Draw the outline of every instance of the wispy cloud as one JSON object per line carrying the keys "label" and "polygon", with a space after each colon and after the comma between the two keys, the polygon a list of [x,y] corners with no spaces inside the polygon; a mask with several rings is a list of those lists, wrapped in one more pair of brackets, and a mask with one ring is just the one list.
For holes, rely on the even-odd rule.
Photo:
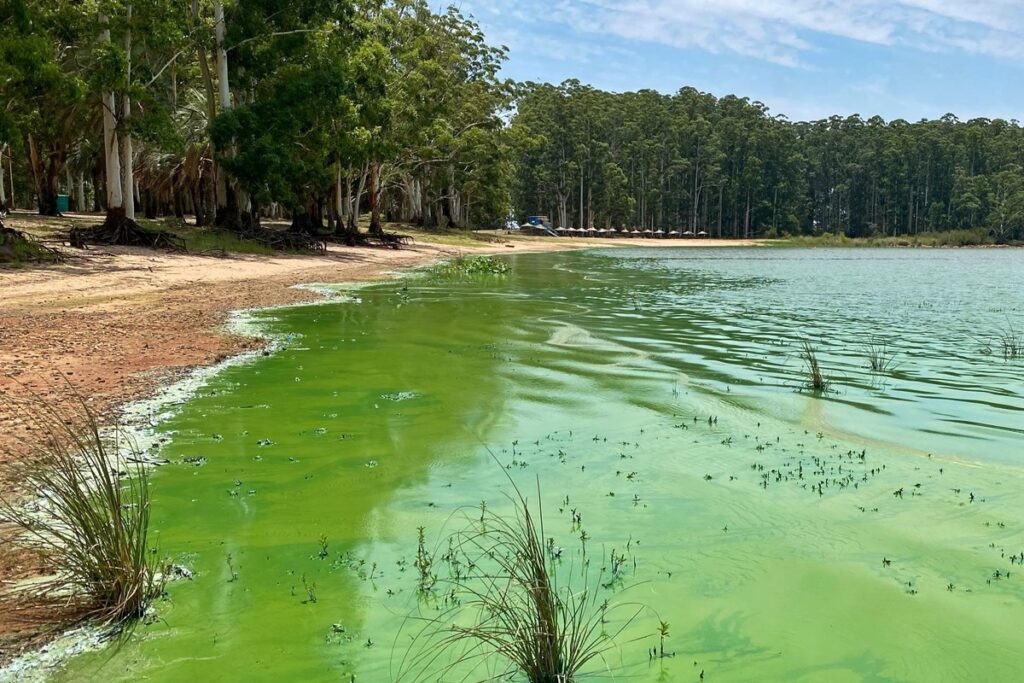
{"label": "wispy cloud", "polygon": [[[564,0],[526,0],[516,5],[515,14],[537,23],[560,23],[580,32],[686,48],[696,48],[715,53],[731,53],[791,67],[805,66],[827,36],[872,44],[909,47],[925,50],[959,51],[1024,62],[1024,2],[1020,0],[590,0],[585,2]],[[503,3],[480,3],[496,10]]]}

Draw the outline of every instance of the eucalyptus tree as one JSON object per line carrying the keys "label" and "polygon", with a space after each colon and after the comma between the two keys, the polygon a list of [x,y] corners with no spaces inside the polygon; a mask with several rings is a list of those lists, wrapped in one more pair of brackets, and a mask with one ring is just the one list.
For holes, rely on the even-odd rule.
{"label": "eucalyptus tree", "polygon": [[58,187],[62,171],[69,156],[83,138],[89,119],[89,86],[77,63],[80,57],[78,49],[84,40],[77,12],[62,2],[29,2],[25,0],[11,0],[0,8],[0,137],[12,152],[20,147],[24,151],[40,214],[56,216]]}

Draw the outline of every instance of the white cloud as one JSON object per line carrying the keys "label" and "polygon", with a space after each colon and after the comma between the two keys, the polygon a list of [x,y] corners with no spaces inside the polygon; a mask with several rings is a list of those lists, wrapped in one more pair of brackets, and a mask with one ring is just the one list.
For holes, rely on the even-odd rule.
{"label": "white cloud", "polygon": [[[527,0],[516,5],[516,12],[538,25],[553,21],[587,33],[705,50],[715,53],[732,53],[793,67],[803,66],[818,48],[815,43],[824,35],[873,44],[907,46],[927,50],[953,50],[1024,61],[1024,0],[591,0],[583,2],[566,0]],[[477,2],[494,12],[504,2]]]}

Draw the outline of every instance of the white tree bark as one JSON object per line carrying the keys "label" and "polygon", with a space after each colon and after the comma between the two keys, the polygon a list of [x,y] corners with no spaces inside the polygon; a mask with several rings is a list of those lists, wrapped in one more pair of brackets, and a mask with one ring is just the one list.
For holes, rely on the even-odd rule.
{"label": "white tree bark", "polygon": [[75,190],[76,204],[76,209],[80,212],[86,212],[86,202],[85,189],[84,174],[82,171],[78,171],[76,178],[76,186]]}
{"label": "white tree bark", "polygon": [[[131,220],[135,220],[135,193],[133,163],[133,144],[130,134],[126,133],[121,136],[121,151],[122,191],[124,200],[125,216]],[[130,84],[131,78],[131,31],[130,24],[132,16],[132,7],[129,3],[126,10],[128,25],[125,38],[125,50],[127,59],[126,76],[126,82]],[[126,93],[123,97],[122,121],[126,121],[130,118],[131,112],[130,98]]]}
{"label": "white tree bark", "polygon": [[[225,45],[225,31],[226,27],[222,0],[214,0],[214,10],[215,48],[219,103],[222,111],[228,111],[231,107],[227,57]],[[219,208],[227,204],[227,194],[226,177],[222,169],[218,167],[217,178],[217,202]]]}
{"label": "white tree bark", "polygon": [[14,188],[13,157],[13,149],[8,148],[8,168],[9,174],[8,178],[10,194],[9,195],[9,203],[8,208],[13,209],[16,200]]}
{"label": "white tree bark", "polygon": [[369,162],[365,162],[359,180],[356,193],[352,203],[352,214],[357,227],[361,216],[361,201],[364,193],[369,171]]}
{"label": "white tree bark", "polygon": [[225,33],[226,27],[222,0],[215,0],[214,5],[215,35],[216,44],[219,102],[223,112],[231,109],[227,54],[225,46]]}
{"label": "white tree bark", "polygon": [[3,164],[3,160],[4,156],[7,151],[7,145],[0,146],[0,208],[6,208],[7,204],[7,196],[5,186],[5,172]]}
{"label": "white tree bark", "polygon": [[[104,151],[106,174],[106,192],[108,213],[113,210],[123,208],[124,202],[122,188],[122,180],[118,136],[116,129],[116,103],[113,91],[104,91],[102,95],[103,114]],[[100,15],[100,22],[103,27],[100,36],[100,40],[107,43],[111,41],[108,18],[104,15]]]}
{"label": "white tree bark", "polygon": [[337,161],[336,168],[335,195],[335,211],[339,222],[343,221],[344,216],[342,180],[342,174],[341,163]]}

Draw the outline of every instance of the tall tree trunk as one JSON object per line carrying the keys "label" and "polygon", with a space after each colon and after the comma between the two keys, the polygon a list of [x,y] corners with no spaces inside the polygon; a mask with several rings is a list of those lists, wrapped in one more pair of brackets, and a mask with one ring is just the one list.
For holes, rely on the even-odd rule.
{"label": "tall tree trunk", "polygon": [[87,211],[86,204],[84,173],[82,171],[78,171],[76,175],[76,181],[75,186],[76,210],[82,212]]}
{"label": "tall tree trunk", "polygon": [[92,172],[93,202],[93,213],[101,213],[104,209],[104,204],[103,199],[105,195],[105,189],[101,180],[102,170],[98,162],[93,167]]}
{"label": "tall tree trunk", "polygon": [[[117,129],[115,94],[110,90],[102,92],[104,146],[106,186],[107,223],[118,221],[125,217],[124,200],[122,189],[122,177],[119,148],[120,148]],[[111,39],[108,18],[104,15],[100,15],[100,21],[102,28],[100,36],[101,42],[110,43]]]}
{"label": "tall tree trunk", "polygon": [[379,235],[383,233],[380,216],[379,195],[379,189],[380,167],[379,163],[375,162],[370,165],[369,183],[368,187],[371,215],[371,219],[369,229],[372,234]]}
{"label": "tall tree trunk", "polygon": [[8,205],[7,191],[5,187],[5,180],[4,157],[7,152],[7,145],[5,144],[0,147],[0,211],[6,210]]}
{"label": "tall tree trunk", "polygon": [[30,134],[27,138],[28,152],[33,180],[38,202],[38,214],[43,215],[54,216],[58,215],[57,204],[57,197],[59,181],[59,174],[63,160],[63,154],[52,151],[44,162],[41,151],[35,141],[35,137]]}
{"label": "tall tree trunk", "polygon": [[[213,84],[213,79],[207,55],[207,45],[199,44],[197,48],[198,63],[206,97],[207,115],[207,122],[211,124],[216,116],[216,104],[217,98]],[[201,193],[202,203],[207,204],[208,211],[204,213],[203,225],[212,224],[216,222],[217,193],[219,185],[217,180],[221,173],[216,161],[217,157],[215,147],[211,140],[209,144],[209,152],[213,161],[212,182],[207,181],[212,201],[208,201],[206,187]],[[200,13],[199,0],[192,0],[192,12],[194,25],[198,26],[201,20]],[[200,225],[197,213],[197,225]]]}
{"label": "tall tree trunk", "polygon": [[[228,70],[228,60],[225,39],[226,27],[223,4],[222,0],[214,0],[214,11],[218,97],[221,112],[227,112],[232,108],[230,94],[230,88]],[[217,215],[217,223],[233,229],[239,228],[241,223],[240,219],[238,199],[224,172],[221,168],[217,175],[217,192],[218,196]],[[225,153],[230,154],[232,150],[228,149]]]}
{"label": "tall tree trunk", "polygon": [[344,218],[345,218],[343,189],[342,180],[342,167],[340,161],[336,163],[335,173],[334,202],[334,212],[336,220],[334,228],[334,232],[339,235],[343,233],[345,226]]}
{"label": "tall tree trunk", "polygon": [[[135,220],[135,188],[133,166],[133,144],[130,134],[126,131],[121,136],[121,158],[122,188],[126,218]],[[132,7],[130,3],[126,9],[127,26],[125,40],[126,66],[126,83],[131,84],[131,70],[132,66],[131,53],[132,46],[131,32]],[[125,93],[122,98],[122,121],[127,123],[131,114],[131,105],[129,96]]]}

